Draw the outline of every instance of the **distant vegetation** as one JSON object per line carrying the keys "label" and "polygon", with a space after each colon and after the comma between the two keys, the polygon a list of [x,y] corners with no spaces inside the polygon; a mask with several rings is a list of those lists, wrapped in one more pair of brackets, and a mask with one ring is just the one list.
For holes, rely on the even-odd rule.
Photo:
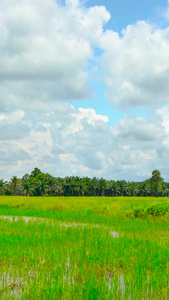
{"label": "distant vegetation", "polygon": [[116,181],[112,180],[108,180],[101,178],[95,178],[73,176],[62,178],[58,177],[54,177],[50,174],[41,172],[40,168],[36,168],[29,174],[25,174],[22,178],[18,178],[14,175],[9,182],[2,179],[0,181],[0,195],[9,195],[32,196],[106,196],[110,197],[119,196],[162,196],[169,196],[169,183],[165,183],[158,170],[154,170],[152,173],[152,177],[144,181],[140,182],[128,182],[124,180],[120,180]]}

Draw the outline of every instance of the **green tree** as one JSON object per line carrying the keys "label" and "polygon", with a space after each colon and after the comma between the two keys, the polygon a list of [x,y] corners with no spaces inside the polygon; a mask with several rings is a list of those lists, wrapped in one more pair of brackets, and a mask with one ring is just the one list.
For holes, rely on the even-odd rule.
{"label": "green tree", "polygon": [[38,173],[34,179],[34,195],[37,196],[42,196],[46,195],[46,194],[50,189],[48,182],[48,176],[44,173]]}
{"label": "green tree", "polygon": [[2,178],[0,181],[0,193],[1,195],[5,195],[7,187],[7,181],[4,181]]}
{"label": "green tree", "polygon": [[36,177],[37,175],[42,173],[40,169],[36,167],[37,168],[33,168],[35,169],[31,172],[31,177]]}
{"label": "green tree", "polygon": [[152,177],[150,179],[151,189],[151,193],[152,191],[153,196],[157,197],[158,196],[160,192],[162,192],[163,181],[164,181],[162,177],[161,178],[161,174],[160,171],[156,170],[155,169],[152,173]]}
{"label": "green tree", "polygon": [[13,194],[16,195],[17,186],[18,182],[18,180],[17,176],[13,176],[11,179],[11,183],[10,181],[12,189],[13,190]]}
{"label": "green tree", "polygon": [[33,190],[33,186],[34,182],[32,177],[28,174],[25,174],[22,178],[22,184],[23,192],[26,193],[26,196],[30,196],[30,195]]}

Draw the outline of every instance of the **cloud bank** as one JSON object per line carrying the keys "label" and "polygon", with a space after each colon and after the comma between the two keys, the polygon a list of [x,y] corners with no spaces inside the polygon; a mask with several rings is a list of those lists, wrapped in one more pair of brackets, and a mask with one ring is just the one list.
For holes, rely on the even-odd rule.
{"label": "cloud bank", "polygon": [[[1,157],[1,170],[9,178],[14,174],[21,176],[27,172],[31,172],[35,166],[41,167],[42,171],[51,173],[54,176],[67,176],[76,175],[80,176],[99,177],[134,180],[136,178],[140,180],[147,178],[151,175],[152,170],[158,168],[167,176],[168,168],[166,162],[169,158],[169,108],[161,109],[156,110],[152,117],[148,119],[144,117],[137,117],[131,115],[119,120],[114,126],[110,127],[107,124],[107,117],[102,115],[97,115],[93,109],[76,109],[69,105],[63,105],[59,112],[43,113],[24,113],[21,111],[15,112],[15,118],[11,119],[11,115],[7,114],[0,115],[0,125],[3,130],[0,135]],[[8,135],[3,133],[8,131]]]}
{"label": "cloud bank", "polygon": [[[144,21],[140,21],[124,29],[121,35],[113,30],[104,30],[104,24],[110,20],[110,14],[104,6],[85,7],[76,0],[67,0],[64,6],[53,0],[15,0],[11,1],[1,0],[0,5],[0,101],[0,167],[1,177],[8,179],[14,175],[22,176],[37,166],[44,172],[48,172],[55,176],[94,176],[112,179],[141,180],[150,177],[152,169],[159,169],[167,181],[169,179],[166,161],[169,157],[169,67],[169,28],[161,29]],[[94,75],[102,81],[106,89],[106,98],[127,114],[124,119],[119,119],[114,126],[108,126],[108,116],[101,114],[97,114],[95,109],[89,108],[80,108],[76,109],[71,105],[71,101],[88,98],[92,99],[91,83]],[[152,108],[152,115],[148,117],[139,117],[139,109],[137,116],[130,113],[132,109],[137,107]]]}
{"label": "cloud bank", "polygon": [[80,8],[77,1],[67,1],[67,6],[59,6],[55,0],[36,1],[14,0],[10,3],[5,0],[0,1],[0,17],[1,21],[0,28],[0,85],[1,93],[0,110],[16,108],[38,110],[52,108],[57,105],[57,101],[64,100],[79,99],[91,95],[91,91],[87,86],[87,80],[89,75],[87,69],[89,59],[93,59],[93,45],[100,35],[102,30],[103,23],[107,21],[110,16],[104,7],[92,7],[89,9]]}
{"label": "cloud bank", "polygon": [[101,45],[105,50],[105,52],[101,59],[103,68],[105,71],[105,82],[108,88],[107,94],[111,102],[112,101],[123,110],[139,106],[154,106],[168,103],[169,99],[169,28],[163,29],[154,28],[154,26],[143,21],[139,21],[137,24],[131,25],[124,29],[121,36],[117,33],[110,30],[110,31],[105,32],[101,40]]}

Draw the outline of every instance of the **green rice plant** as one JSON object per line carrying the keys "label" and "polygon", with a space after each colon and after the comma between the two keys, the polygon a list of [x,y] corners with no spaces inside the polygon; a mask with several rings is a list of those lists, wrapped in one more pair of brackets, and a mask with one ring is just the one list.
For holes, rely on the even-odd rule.
{"label": "green rice plant", "polygon": [[[80,198],[71,197],[67,198],[0,197],[0,215],[12,216],[8,219],[0,219],[0,299],[105,299],[168,299],[169,277],[169,235],[168,208],[169,202],[168,198],[164,199],[134,197],[130,198],[121,197],[117,198],[84,197]],[[36,219],[20,218],[23,216],[32,216]],[[133,211],[137,211],[137,216],[132,217]],[[126,214],[132,212],[131,217]]]}
{"label": "green rice plant", "polygon": [[[81,224],[61,223],[56,220],[46,222],[39,219],[27,223],[22,219],[18,219],[18,221],[0,220],[0,283],[1,299],[40,299],[167,299],[168,288],[169,284],[168,272],[169,264],[168,260],[169,254],[169,244],[168,233],[165,226],[160,225],[161,228],[150,222],[150,230],[141,230],[140,228],[144,222],[137,220],[132,227],[124,228],[124,220],[119,219],[113,226],[100,224],[97,228],[94,224]],[[152,228],[154,233],[158,227],[157,237],[152,235]],[[114,237],[112,233],[117,231],[117,223],[118,225],[118,234]],[[165,237],[165,239],[160,239],[160,236]]]}

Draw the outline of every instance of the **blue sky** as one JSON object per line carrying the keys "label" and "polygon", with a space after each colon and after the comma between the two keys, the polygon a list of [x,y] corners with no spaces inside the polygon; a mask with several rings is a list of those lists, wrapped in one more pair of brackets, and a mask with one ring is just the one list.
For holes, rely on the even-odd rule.
{"label": "blue sky", "polygon": [[[116,32],[121,36],[123,35],[123,30],[129,25],[135,24],[139,21],[144,20],[148,22],[153,24],[159,28],[166,28],[169,23],[164,16],[164,13],[167,6],[167,0],[144,0],[140,1],[140,0],[135,1],[131,0],[126,1],[122,0],[117,1],[109,0],[104,1],[100,0],[90,0],[88,1],[84,1],[84,6],[89,8],[93,6],[105,6],[110,13],[111,14],[111,18],[108,23],[104,25],[104,30],[112,30]],[[90,107],[94,108],[98,114],[99,113],[106,114],[109,118],[108,126],[111,126],[115,124],[119,118],[124,118],[126,111],[118,110],[116,106],[110,104],[105,95],[106,88],[104,84],[96,78],[97,79],[93,78],[89,83],[90,86],[94,87],[94,91],[91,98],[85,99],[78,101],[72,101],[72,104],[77,108],[81,106],[85,108]],[[151,112],[151,109],[145,109],[140,107],[137,109],[131,110],[131,114],[132,113],[138,116],[149,116]],[[102,50],[97,48],[95,53],[96,57],[102,54]]]}
{"label": "blue sky", "polygon": [[167,1],[161,0],[123,1],[125,0],[113,1],[45,0],[13,0],[12,2],[0,0],[0,66],[0,87],[1,91],[0,100],[0,177],[9,180],[13,175],[22,177],[25,173],[29,173],[36,167],[55,176],[76,176],[103,177],[108,179],[143,180],[149,178],[154,169],[158,169],[166,181],[169,181],[168,166],[169,152],[169,5]]}
{"label": "blue sky", "polygon": [[134,0],[126,0],[128,1],[121,0],[117,1],[109,0],[104,1],[100,0],[96,1],[91,0],[86,2],[86,6],[102,5],[106,7],[107,9],[111,14],[111,19],[109,23],[108,23],[106,27],[113,30],[118,32],[121,33],[122,29],[127,27],[129,24],[133,24],[137,22],[139,20],[146,20],[150,22],[160,23],[164,21],[165,20],[161,20],[161,16],[162,11],[166,8],[167,2],[166,0]]}

